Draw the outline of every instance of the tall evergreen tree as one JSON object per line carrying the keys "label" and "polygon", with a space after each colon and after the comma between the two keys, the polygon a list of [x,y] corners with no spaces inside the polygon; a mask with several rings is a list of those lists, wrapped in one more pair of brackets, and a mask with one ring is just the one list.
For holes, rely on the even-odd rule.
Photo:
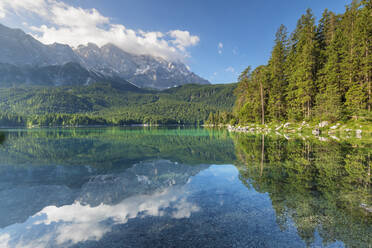
{"label": "tall evergreen tree", "polygon": [[253,81],[254,85],[258,85],[255,87],[259,88],[259,94],[261,109],[260,107],[261,120],[261,124],[265,124],[265,115],[268,98],[269,92],[269,80],[267,71],[267,67],[263,66],[258,66],[253,73]]}
{"label": "tall evergreen tree", "polygon": [[278,30],[276,34],[275,44],[268,65],[268,69],[269,79],[271,86],[268,104],[268,109],[269,115],[271,120],[276,121],[280,121],[286,119],[286,93],[283,89],[287,88],[287,81],[285,73],[285,63],[287,52],[287,31],[285,26],[281,25]]}
{"label": "tall evergreen tree", "polygon": [[344,43],[343,50],[343,59],[341,63],[342,68],[343,80],[346,87],[345,101],[345,105],[348,110],[350,115],[358,116],[361,112],[366,106],[365,100],[366,96],[365,92],[363,89],[363,84],[361,80],[359,80],[358,70],[360,70],[360,58],[358,55],[358,42],[359,44],[358,35],[358,18],[360,3],[358,0],[353,0],[351,4],[346,8],[346,12],[344,13],[340,27],[343,31],[343,39]]}
{"label": "tall evergreen tree", "polygon": [[317,118],[333,121],[340,119],[343,110],[342,97],[342,92],[343,86],[341,80],[341,70],[340,66],[343,35],[341,30],[337,29],[338,17],[333,13],[326,10],[323,14],[323,17],[320,21],[318,28],[319,56],[318,63],[320,68],[317,75],[318,83],[317,82],[319,94],[316,97],[316,112],[315,114]]}
{"label": "tall evergreen tree", "polygon": [[328,57],[327,49],[330,45],[334,39],[337,28],[337,24],[339,23],[339,19],[337,15],[327,9],[323,12],[322,17],[323,18],[321,18],[317,27],[317,31],[316,35],[317,35],[318,48],[317,57],[318,55],[317,62],[317,70],[319,70],[324,67]]}
{"label": "tall evergreen tree", "polygon": [[357,22],[357,30],[356,39],[358,40],[357,53],[360,58],[360,70],[358,70],[359,74],[358,78],[362,82],[362,86],[366,95],[366,99],[365,100],[366,104],[366,108],[369,113],[371,112],[372,103],[371,94],[371,90],[372,54],[372,2],[365,0],[361,2],[362,7],[359,11]]}
{"label": "tall evergreen tree", "polygon": [[264,123],[266,111],[266,107],[268,100],[268,89],[270,88],[268,84],[269,81],[266,66],[259,66],[250,74],[250,66],[240,75],[239,80],[239,84],[236,90],[237,98],[235,108],[235,115],[240,123],[244,123],[257,122]]}
{"label": "tall evergreen tree", "polygon": [[252,91],[251,89],[252,87],[250,83],[251,81],[251,68],[249,65],[240,75],[238,79],[238,85],[234,92],[236,96],[236,101],[234,107],[234,114],[238,120],[239,122],[244,123],[251,121],[252,115],[251,117],[251,112],[250,108],[251,102],[254,102],[255,100],[251,93]]}
{"label": "tall evergreen tree", "polygon": [[315,20],[310,9],[308,9],[305,15],[302,16],[298,23],[292,39],[292,43],[289,64],[289,75],[288,96],[287,98],[289,109],[288,108],[290,118],[299,120],[305,118],[310,118],[316,92],[315,82],[316,76],[316,53],[317,46],[316,33]]}

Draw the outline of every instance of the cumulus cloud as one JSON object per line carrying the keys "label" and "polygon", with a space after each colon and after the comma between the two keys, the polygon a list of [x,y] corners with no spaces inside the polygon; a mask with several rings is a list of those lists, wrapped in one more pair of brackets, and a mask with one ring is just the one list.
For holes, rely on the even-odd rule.
{"label": "cumulus cloud", "polygon": [[184,48],[189,46],[193,46],[199,43],[200,40],[198,36],[193,36],[187,31],[175,30],[173,30],[169,32],[169,35],[173,38],[175,38],[175,40],[170,41],[177,46],[180,50],[184,50]]}
{"label": "cumulus cloud", "polygon": [[182,59],[189,56],[187,52],[188,47],[197,45],[200,41],[199,37],[195,35],[191,35],[189,31],[179,30],[172,30],[166,33],[150,31],[135,30],[128,28],[121,24],[112,23],[111,19],[102,15],[97,9],[86,9],[69,5],[63,2],[56,0],[24,0],[20,1],[8,0],[0,0],[0,18],[4,18],[8,15],[14,14],[20,17],[31,15],[40,19],[45,24],[38,26],[29,26],[33,36],[40,41],[46,44],[50,44],[56,42],[70,45],[76,47],[81,44],[85,44],[92,42],[100,46],[110,43],[114,44],[125,51],[136,54],[147,54],[173,60]]}
{"label": "cumulus cloud", "polygon": [[222,54],[223,44],[224,43],[219,42],[217,47],[219,55],[220,54]]}
{"label": "cumulus cloud", "polygon": [[6,248],[10,247],[9,245],[10,239],[10,235],[6,233],[5,234],[1,234],[0,237],[0,247],[2,247]]}

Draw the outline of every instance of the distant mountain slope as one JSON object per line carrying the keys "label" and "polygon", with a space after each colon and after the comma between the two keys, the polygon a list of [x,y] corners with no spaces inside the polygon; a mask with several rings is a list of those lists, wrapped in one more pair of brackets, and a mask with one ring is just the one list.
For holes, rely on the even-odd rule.
{"label": "distant mountain slope", "polygon": [[71,62],[80,62],[80,58],[75,53],[68,45],[57,44],[57,43],[50,45],[45,45],[19,29],[12,29],[0,24],[0,63],[5,63],[20,66],[28,65],[33,66],[59,65]]}
{"label": "distant mountain slope", "polygon": [[[182,62],[172,62],[159,58],[146,55],[136,55],[128,53],[111,44],[100,47],[92,43],[73,49],[67,45],[57,44],[45,45],[19,29],[12,29],[0,24],[0,63],[2,64],[0,70],[5,74],[1,77],[2,83],[1,87],[7,87],[13,83],[5,80],[15,80],[18,84],[21,80],[25,80],[24,84],[35,84],[35,78],[43,85],[59,85],[74,84],[81,85],[86,83],[87,74],[104,75],[105,78],[114,78],[118,81],[123,80],[128,81],[139,87],[146,88],[165,89],[176,86],[193,83],[198,84],[209,84],[209,82],[193,73]],[[55,76],[54,69],[46,66],[63,66],[70,63],[79,64],[86,70],[80,70],[81,75],[77,74],[77,70],[74,71],[74,76],[70,78],[71,82],[69,84],[67,81],[59,82],[59,78]],[[39,72],[42,66],[46,73]],[[40,73],[43,74],[43,80],[40,81]],[[89,76],[94,81],[97,78]],[[63,79],[68,79],[66,74]],[[52,75],[48,76],[49,71]]]}
{"label": "distant mountain slope", "polygon": [[230,112],[236,98],[233,94],[236,84],[224,85],[187,85],[174,88],[166,91],[134,90],[118,87],[117,84],[95,83],[86,86],[35,87],[0,88],[0,126],[15,124],[4,120],[13,116],[17,124],[22,116],[34,124],[51,125],[59,125],[63,123],[65,117],[57,117],[68,113],[75,123],[85,124],[78,121],[78,115],[86,115],[92,118],[99,118],[101,124],[112,124],[116,125],[125,124],[153,123],[162,124],[192,124],[201,123],[208,118],[210,112]]}
{"label": "distant mountain slope", "polygon": [[32,86],[70,86],[89,85],[95,82],[103,82],[116,84],[119,87],[124,87],[128,90],[138,90],[138,88],[123,79],[112,77],[105,77],[104,75],[90,71],[81,66],[79,63],[70,62],[62,65],[38,66],[32,66],[28,65],[22,66],[0,63],[0,87]]}

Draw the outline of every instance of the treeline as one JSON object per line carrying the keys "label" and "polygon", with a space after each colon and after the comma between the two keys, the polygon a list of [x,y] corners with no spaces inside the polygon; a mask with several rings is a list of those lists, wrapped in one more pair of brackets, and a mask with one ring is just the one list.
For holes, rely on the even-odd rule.
{"label": "treeline", "polygon": [[218,111],[214,113],[212,112],[210,112],[210,113],[207,120],[205,122],[206,125],[214,125],[225,124],[230,122],[230,120],[234,119],[234,115],[228,112],[222,112]]}
{"label": "treeline", "polygon": [[370,0],[354,1],[347,6],[344,14],[338,14],[325,10],[317,25],[310,9],[298,20],[297,25],[292,34],[288,36],[286,27],[281,25],[276,34],[275,44],[267,65],[262,65],[253,70],[249,67],[240,74],[238,87],[235,92],[237,97],[234,109],[234,117],[231,123],[268,122],[274,122],[288,120],[298,121],[307,120],[326,120],[333,121],[354,118],[371,118],[371,107],[372,103],[371,94],[372,54],[372,4]]}
{"label": "treeline", "polygon": [[165,116],[144,116],[146,115],[138,116],[134,114],[128,113],[128,115],[118,115],[113,118],[107,116],[84,114],[67,114],[61,113],[43,114],[27,116],[22,116],[15,114],[10,114],[6,113],[4,114],[0,114],[0,127],[40,127],[69,126],[80,126],[101,125],[116,126],[140,124],[159,125],[186,124],[203,124],[193,120],[188,121],[183,119],[178,121]]}
{"label": "treeline", "polygon": [[10,113],[2,113],[0,116],[0,127],[22,127],[45,126],[66,126],[89,125],[105,125],[110,124],[104,118],[95,116],[91,116],[82,114],[50,114],[38,115],[24,116],[16,114]]}

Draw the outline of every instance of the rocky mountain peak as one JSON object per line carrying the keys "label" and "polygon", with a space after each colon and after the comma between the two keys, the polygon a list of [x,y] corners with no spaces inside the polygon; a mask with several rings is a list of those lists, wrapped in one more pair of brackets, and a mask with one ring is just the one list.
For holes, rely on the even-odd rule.
{"label": "rocky mountain peak", "polygon": [[0,24],[0,63],[7,64],[20,67],[29,66],[41,67],[55,65],[63,65],[70,62],[78,63],[88,70],[106,77],[120,78],[130,82],[139,87],[149,87],[159,89],[166,89],[172,87],[190,83],[201,84],[209,84],[209,82],[193,73],[181,62],[174,62],[148,55],[137,55],[125,51],[115,45],[110,43],[100,47],[93,43],[89,43],[86,45],[81,45],[74,49],[67,45],[55,43],[50,45],[45,45],[19,29],[12,29]]}

